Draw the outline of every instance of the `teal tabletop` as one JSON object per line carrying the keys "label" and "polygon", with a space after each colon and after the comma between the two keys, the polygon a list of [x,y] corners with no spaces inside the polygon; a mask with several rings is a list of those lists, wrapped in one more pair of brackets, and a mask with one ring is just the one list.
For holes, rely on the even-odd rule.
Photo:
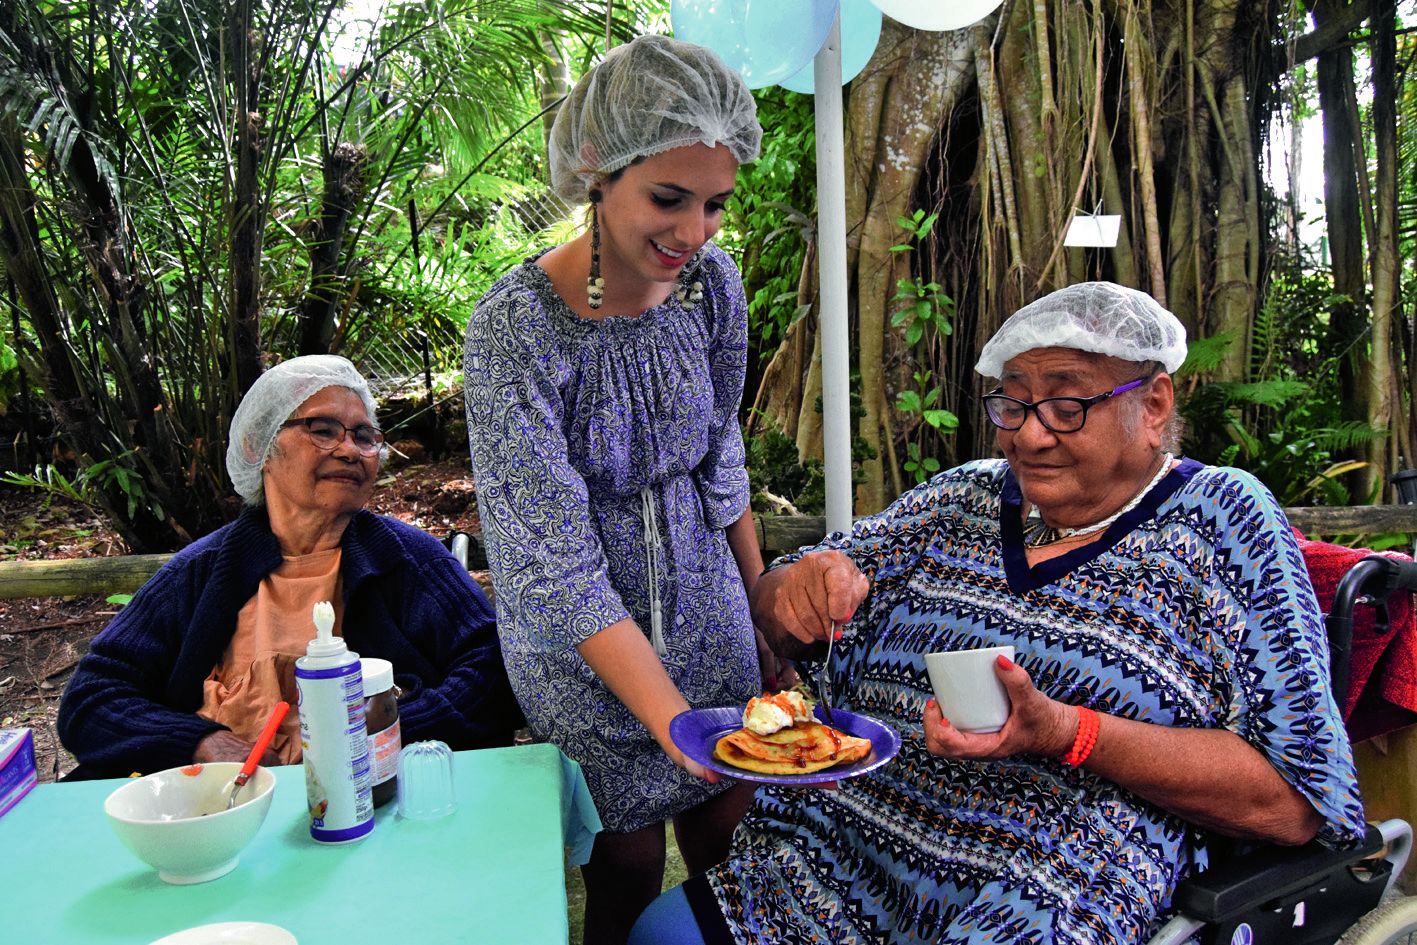
{"label": "teal tabletop", "polygon": [[375,831],[359,842],[333,847],[309,839],[302,767],[275,767],[277,782],[270,814],[232,872],[211,882],[187,886],[169,885],[119,843],[106,821],[102,802],[121,780],[40,785],[0,819],[0,940],[18,945],[143,945],[180,930],[213,923],[244,921],[268,923],[289,930],[301,945],[409,945],[443,943],[538,945],[568,941],[565,862],[584,863],[600,824],[578,767],[550,744],[454,753],[457,812],[432,822],[399,819],[393,802],[377,811]]}

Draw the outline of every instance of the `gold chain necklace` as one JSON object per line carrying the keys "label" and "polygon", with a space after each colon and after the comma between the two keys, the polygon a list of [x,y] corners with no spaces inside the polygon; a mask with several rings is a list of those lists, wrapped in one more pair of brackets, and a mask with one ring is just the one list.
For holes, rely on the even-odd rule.
{"label": "gold chain necklace", "polygon": [[1028,548],[1038,548],[1059,542],[1072,537],[1086,535],[1103,530],[1112,524],[1123,515],[1135,508],[1169,471],[1174,457],[1170,452],[1164,452],[1159,470],[1122,508],[1105,519],[1084,526],[1058,528],[1045,523],[1037,506],[1032,506],[1025,519],[1023,541]]}

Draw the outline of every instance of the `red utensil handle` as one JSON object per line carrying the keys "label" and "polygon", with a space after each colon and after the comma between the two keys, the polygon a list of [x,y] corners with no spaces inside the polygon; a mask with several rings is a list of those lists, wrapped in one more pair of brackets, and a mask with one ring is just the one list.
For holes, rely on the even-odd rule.
{"label": "red utensil handle", "polygon": [[261,758],[291,706],[285,701],[280,701],[275,706],[271,715],[257,738],[240,771],[235,780],[238,785],[244,785],[258,766]]}

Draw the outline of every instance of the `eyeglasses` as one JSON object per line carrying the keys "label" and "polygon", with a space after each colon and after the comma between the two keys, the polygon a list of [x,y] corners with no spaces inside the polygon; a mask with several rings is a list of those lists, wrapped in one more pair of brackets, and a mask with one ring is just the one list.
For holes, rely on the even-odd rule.
{"label": "eyeglasses", "polygon": [[366,457],[379,453],[385,438],[383,432],[372,426],[364,423],[351,429],[332,417],[313,416],[293,419],[282,424],[281,429],[296,426],[303,426],[314,446],[321,450],[332,451],[343,443],[347,433],[351,437],[358,452]]}
{"label": "eyeglasses", "polygon": [[1022,428],[1030,411],[1034,412],[1044,428],[1054,433],[1070,433],[1082,430],[1089,409],[1109,399],[1139,387],[1151,380],[1151,376],[1140,378],[1093,397],[1058,397],[1048,398],[1032,403],[1004,395],[998,389],[982,397],[985,410],[992,423],[1000,429],[1014,431]]}

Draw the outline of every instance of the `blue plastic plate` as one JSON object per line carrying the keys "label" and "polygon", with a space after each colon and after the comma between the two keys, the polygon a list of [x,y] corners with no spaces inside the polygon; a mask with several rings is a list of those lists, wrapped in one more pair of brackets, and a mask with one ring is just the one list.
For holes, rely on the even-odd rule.
{"label": "blue plastic plate", "polygon": [[[742,710],[730,707],[691,710],[680,714],[670,721],[670,738],[688,757],[709,769],[735,779],[762,783],[799,786],[829,783],[865,774],[889,762],[899,752],[901,741],[895,730],[873,719],[841,709],[833,709],[833,727],[852,736],[871,740],[872,750],[859,761],[801,775],[774,775],[757,773],[727,765],[712,756],[719,738],[742,728]],[[816,712],[819,721],[823,721],[821,710],[818,706]]]}

